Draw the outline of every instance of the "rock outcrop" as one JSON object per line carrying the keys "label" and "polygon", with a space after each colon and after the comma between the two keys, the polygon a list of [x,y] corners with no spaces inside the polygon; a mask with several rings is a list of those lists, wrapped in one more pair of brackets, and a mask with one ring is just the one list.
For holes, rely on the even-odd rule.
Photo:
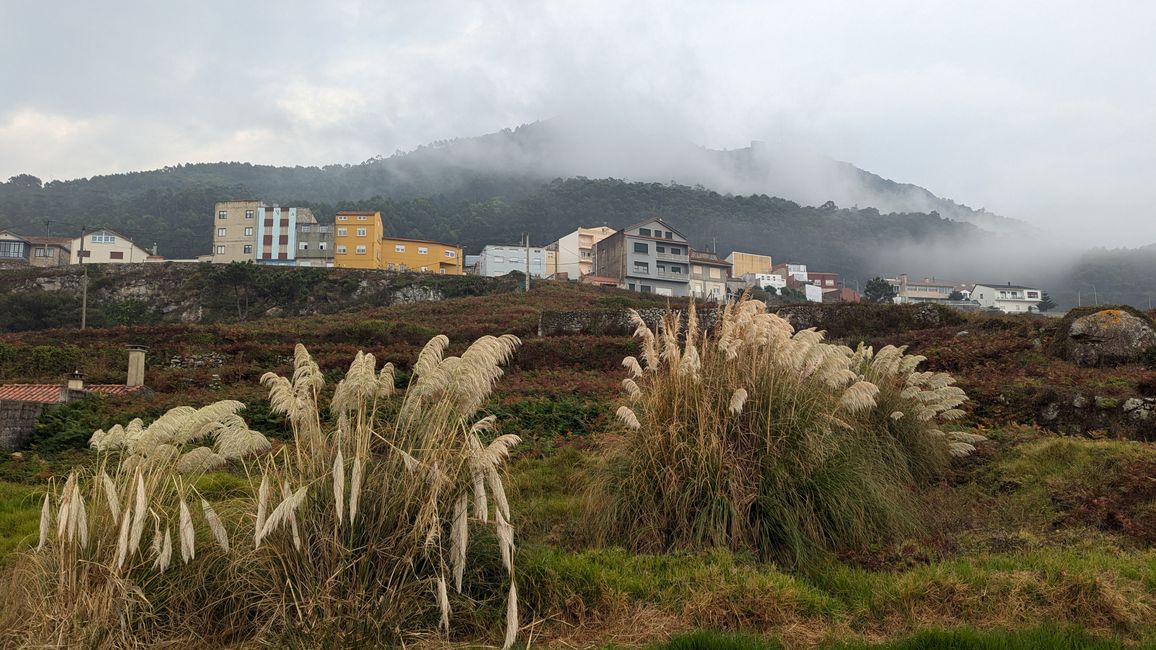
{"label": "rock outcrop", "polygon": [[1105,366],[1136,361],[1145,351],[1156,346],[1156,324],[1144,315],[1127,310],[1112,308],[1074,317],[1067,328],[1058,333],[1055,348],[1061,357],[1082,366]]}

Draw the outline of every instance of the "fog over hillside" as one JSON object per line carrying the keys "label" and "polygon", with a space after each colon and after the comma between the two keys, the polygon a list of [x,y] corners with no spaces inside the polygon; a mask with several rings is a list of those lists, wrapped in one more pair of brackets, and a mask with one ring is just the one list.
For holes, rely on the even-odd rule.
{"label": "fog over hillside", "polygon": [[873,207],[882,212],[937,212],[946,218],[971,223],[991,232],[1024,234],[1033,231],[1030,225],[939,197],[916,184],[896,182],[791,143],[753,140],[749,147],[729,150],[712,150],[645,124],[617,122],[604,119],[561,117],[475,138],[455,139],[377,161],[378,166],[418,187],[435,176],[452,183],[445,172],[453,170],[544,179],[559,177],[615,178],[648,182],[673,182],[735,194],[764,194],[816,206],[830,201],[841,207]]}

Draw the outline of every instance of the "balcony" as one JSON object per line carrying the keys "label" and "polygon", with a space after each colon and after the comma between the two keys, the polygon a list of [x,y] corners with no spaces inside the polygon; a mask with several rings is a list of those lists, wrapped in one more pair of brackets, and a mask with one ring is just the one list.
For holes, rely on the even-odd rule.
{"label": "balcony", "polygon": [[689,279],[687,273],[674,273],[667,271],[657,271],[655,276],[660,279],[682,282],[687,282]]}
{"label": "balcony", "polygon": [[662,253],[656,251],[655,256],[657,260],[666,261],[681,262],[685,263],[689,262],[689,255],[684,253],[676,255],[668,252]]}

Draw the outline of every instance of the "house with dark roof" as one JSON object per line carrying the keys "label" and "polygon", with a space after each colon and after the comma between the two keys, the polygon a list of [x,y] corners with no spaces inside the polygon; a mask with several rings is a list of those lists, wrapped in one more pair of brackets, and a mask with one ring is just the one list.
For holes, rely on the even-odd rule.
{"label": "house with dark roof", "polygon": [[1005,284],[985,283],[977,283],[972,290],[970,298],[982,307],[992,309],[998,309],[1006,313],[1019,313],[1038,312],[1039,304],[1042,299],[1042,289],[1020,285],[1015,285],[1009,282]]}

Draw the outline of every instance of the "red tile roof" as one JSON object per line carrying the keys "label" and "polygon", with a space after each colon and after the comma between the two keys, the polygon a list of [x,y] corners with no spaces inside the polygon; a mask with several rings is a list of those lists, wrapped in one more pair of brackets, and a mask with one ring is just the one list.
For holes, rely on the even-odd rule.
{"label": "red tile roof", "polygon": [[[8,384],[0,386],[0,400],[37,402],[53,404],[61,401],[63,384]],[[128,395],[141,390],[143,386],[128,386],[117,384],[94,384],[85,386],[85,391],[107,395]]]}
{"label": "red tile roof", "polygon": [[85,386],[85,390],[92,392],[108,395],[128,395],[144,389],[144,386],[128,386],[120,384],[93,384]]}
{"label": "red tile roof", "polygon": [[59,403],[62,391],[62,384],[9,384],[0,386],[0,400],[22,401],[46,403]]}

